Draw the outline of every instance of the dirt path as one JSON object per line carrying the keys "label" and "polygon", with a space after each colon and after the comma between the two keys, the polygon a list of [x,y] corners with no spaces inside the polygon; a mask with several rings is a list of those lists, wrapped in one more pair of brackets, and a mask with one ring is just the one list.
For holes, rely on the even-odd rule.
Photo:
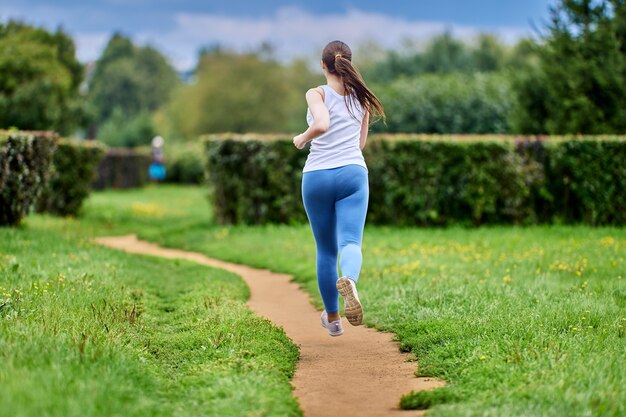
{"label": "dirt path", "polygon": [[301,347],[301,356],[292,382],[297,397],[306,417],[342,416],[347,417],[418,416],[421,412],[400,410],[398,407],[400,396],[413,390],[431,389],[442,386],[444,382],[431,378],[415,378],[416,362],[406,362],[409,356],[399,352],[397,343],[392,341],[392,335],[361,326],[353,328],[344,318],[344,335],[332,339],[319,324],[319,314],[310,303],[307,295],[294,283],[290,282],[290,276],[209,258],[202,254],[166,248],[144,241],[140,241],[133,235],[128,236],[96,238],[97,243],[129,252],[171,258],[180,258],[227,270],[240,275],[251,289],[251,295],[248,304],[252,310],[283,328],[288,336]]}

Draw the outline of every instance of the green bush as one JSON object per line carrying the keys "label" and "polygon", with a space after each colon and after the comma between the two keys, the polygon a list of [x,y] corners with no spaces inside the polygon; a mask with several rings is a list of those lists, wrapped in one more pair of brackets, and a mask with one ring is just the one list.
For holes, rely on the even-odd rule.
{"label": "green bush", "polygon": [[457,222],[477,224],[488,223],[520,223],[532,216],[528,200],[533,179],[522,174],[527,169],[525,162],[515,151],[512,141],[388,140],[378,138],[370,141],[364,154],[368,163],[370,182],[370,208],[367,219],[374,223],[404,225],[445,225]]}
{"label": "green bush", "polygon": [[601,140],[584,139],[552,143],[547,145],[549,185],[550,191],[556,204],[555,215],[557,219],[567,223],[582,222],[593,225],[613,224],[618,225],[626,225],[626,142],[624,138],[606,137]]}
{"label": "green bush", "polygon": [[510,82],[504,74],[433,74],[421,75],[409,78],[400,78],[390,83],[373,87],[385,106],[388,117],[386,126],[381,123],[373,125],[373,131],[424,133],[505,133],[509,131],[509,124],[508,120],[512,102]]}
{"label": "green bush", "polygon": [[152,140],[156,135],[156,131],[150,113],[144,111],[130,117],[122,113],[121,108],[116,108],[111,117],[98,129],[98,140],[112,147],[125,147],[132,148],[150,144]]}
{"label": "green bush", "polygon": [[22,217],[26,215],[37,200],[48,179],[50,165],[53,153],[56,146],[57,134],[52,132],[0,131],[0,225],[16,225],[20,223]]}
{"label": "green bush", "polygon": [[94,189],[115,188],[133,188],[143,186],[148,180],[148,169],[151,162],[151,156],[148,150],[143,149],[109,148],[98,165],[97,173],[97,177],[93,185]]}
{"label": "green bush", "polygon": [[37,210],[41,212],[47,212],[64,216],[77,214],[84,200],[88,195],[91,189],[91,184],[94,180],[98,164],[104,154],[104,147],[98,143],[93,141],[78,142],[66,140],[61,140],[58,145],[53,157],[53,166],[48,184],[43,191],[37,205]]}
{"label": "green bush", "polygon": [[[414,226],[443,226],[453,224],[529,224],[549,222],[582,222],[595,225],[607,224],[626,225],[626,137],[586,137],[517,138],[510,136],[432,136],[380,135],[371,137],[365,152],[369,172],[370,196],[368,219],[369,223]],[[245,135],[208,136],[205,142],[208,164],[210,193],[218,222],[251,224],[300,222],[306,220],[300,193],[301,173],[307,153],[296,150],[287,136]]]}
{"label": "green bush", "polygon": [[306,218],[300,195],[300,186],[306,153],[295,150],[291,141],[279,140],[283,137],[262,136],[264,140],[250,140],[245,136],[239,135],[230,140],[228,136],[211,136],[206,140],[207,166],[209,185],[211,189],[210,196],[214,207],[217,221],[224,224],[251,224],[303,222]]}
{"label": "green bush", "polygon": [[60,28],[52,32],[43,27],[37,27],[11,19],[6,19],[6,13],[2,13],[4,18],[0,23],[0,126],[6,127],[11,126],[26,130],[38,130],[43,129],[66,133],[73,131],[85,122],[84,99],[79,92],[79,87],[84,79],[85,67],[77,58],[75,42],[70,35]]}
{"label": "green bush", "polygon": [[203,182],[205,177],[204,169],[205,165],[202,143],[198,142],[193,142],[189,143],[179,143],[166,145],[164,150],[165,158],[165,163],[167,172],[165,182],[198,184]]}

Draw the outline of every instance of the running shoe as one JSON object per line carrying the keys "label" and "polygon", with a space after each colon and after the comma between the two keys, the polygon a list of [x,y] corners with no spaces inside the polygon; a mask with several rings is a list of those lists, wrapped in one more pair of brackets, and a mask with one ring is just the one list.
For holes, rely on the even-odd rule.
{"label": "running shoe", "polygon": [[343,329],[341,319],[331,322],[328,321],[328,316],[326,311],[323,311],[320,320],[322,326],[327,329],[330,336],[339,336],[343,334]]}
{"label": "running shoe", "polygon": [[346,277],[342,277],[336,281],[336,285],[337,289],[344,299],[345,308],[345,312],[344,314],[351,325],[357,326],[362,324],[363,315],[362,306],[359,299],[356,284],[353,280]]}

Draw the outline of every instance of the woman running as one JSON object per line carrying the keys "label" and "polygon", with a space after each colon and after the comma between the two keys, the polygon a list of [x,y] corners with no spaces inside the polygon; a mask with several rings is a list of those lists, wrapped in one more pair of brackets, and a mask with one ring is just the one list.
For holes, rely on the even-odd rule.
{"label": "woman running", "polygon": [[[382,104],[366,85],[357,69],[352,64],[352,54],[350,48],[342,41],[333,41],[326,46],[322,53],[321,66],[328,84],[307,91],[306,98],[308,106],[307,121],[309,127],[305,132],[293,138],[294,145],[300,150],[311,141],[310,151],[303,170],[302,195],[305,208],[316,242],[317,254],[317,280],[325,309],[321,317],[321,323],[332,337],[344,334],[339,312],[338,293],[344,298],[345,316],[352,325],[361,325],[363,316],[362,308],[356,288],[362,263],[361,245],[369,197],[367,168],[362,153],[367,139],[370,116],[385,118]],[[337,262],[338,254],[342,277],[338,278]]]}

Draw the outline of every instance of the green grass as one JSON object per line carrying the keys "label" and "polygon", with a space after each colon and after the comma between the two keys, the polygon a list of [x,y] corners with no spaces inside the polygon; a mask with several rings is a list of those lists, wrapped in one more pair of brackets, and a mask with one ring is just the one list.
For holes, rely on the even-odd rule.
{"label": "green grass", "polygon": [[281,330],[250,312],[245,305],[249,292],[242,280],[233,274],[183,261],[165,260],[128,254],[96,246],[80,236],[110,231],[108,212],[90,212],[93,224],[34,215],[21,229],[0,229],[0,402],[0,416],[261,416],[298,416],[300,412],[289,383],[299,352]]}
{"label": "green grass", "polygon": [[[595,228],[572,226],[543,226],[530,228],[496,227],[476,229],[404,229],[367,227],[364,244],[364,264],[359,289],[366,308],[366,324],[396,333],[403,349],[417,354],[420,366],[418,374],[445,378],[450,386],[439,392],[405,396],[402,402],[406,407],[429,408],[432,416],[626,416],[626,230],[619,228]],[[137,222],[135,229],[142,236],[166,245],[201,251],[213,256],[293,274],[320,305],[315,280],[315,251],[309,226],[223,227],[210,225],[208,208],[203,213],[204,191],[188,188],[180,192],[191,198],[196,193],[194,209],[179,222],[172,218],[162,221],[161,233],[155,232],[154,224],[144,227]],[[125,195],[124,200],[142,201],[145,196],[168,211],[179,191],[167,188],[162,200],[156,188]],[[95,195],[88,208],[89,212],[119,194]],[[91,223],[97,220],[86,214]]]}
{"label": "green grass", "polygon": [[[528,229],[502,227],[498,228],[430,230],[367,228],[364,246],[364,264],[359,289],[365,307],[367,324],[396,333],[403,349],[416,353],[420,364],[419,374],[440,377],[450,382],[449,395],[442,396],[449,404],[433,407],[432,416],[524,415],[581,416],[589,415],[618,416],[626,414],[626,273],[626,232],[621,229],[594,229],[583,227],[536,227]],[[317,299],[312,238],[307,227],[262,227],[258,228],[233,228],[211,233],[190,232],[161,238],[162,243],[203,251],[214,256],[294,274]]]}
{"label": "green grass", "polygon": [[[524,228],[498,227],[475,229],[406,229],[367,227],[364,242],[364,264],[359,289],[364,304],[366,324],[395,332],[403,350],[415,352],[420,362],[419,374],[444,378],[450,385],[439,392],[408,395],[401,401],[405,407],[428,408],[433,416],[626,416],[626,229],[617,228],[597,228],[566,226]],[[315,249],[309,226],[224,227],[212,225],[207,201],[201,188],[151,187],[140,191],[96,193],[87,204],[82,221],[68,222],[35,215],[26,222],[28,229],[59,228],[68,233],[97,234],[137,232],[140,236],[162,244],[204,252],[212,256],[292,274],[310,292],[315,302],[320,304],[315,281]],[[149,205],[137,210],[137,202]]]}
{"label": "green grass", "polygon": [[[125,190],[110,190],[93,193],[85,204],[79,218],[81,224],[73,224],[69,223],[63,227],[67,230],[78,230],[83,235],[100,235],[108,233],[117,234],[138,232],[143,238],[150,238],[165,235],[171,232],[179,233],[189,229],[196,230],[211,227],[212,223],[212,217],[209,203],[204,191],[200,187],[194,186],[175,186],[166,184],[159,186],[148,186],[140,190],[133,189]],[[56,222],[59,220],[49,217],[33,216],[27,219],[27,223]]]}

